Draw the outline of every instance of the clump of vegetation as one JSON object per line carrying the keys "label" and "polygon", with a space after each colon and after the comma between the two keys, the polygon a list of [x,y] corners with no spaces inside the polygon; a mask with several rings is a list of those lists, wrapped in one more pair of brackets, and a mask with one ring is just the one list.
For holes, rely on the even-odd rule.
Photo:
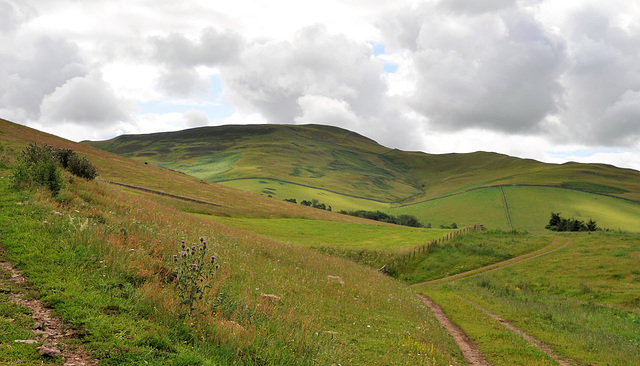
{"label": "clump of vegetation", "polygon": [[58,194],[64,184],[63,178],[59,166],[60,165],[56,149],[48,145],[39,145],[30,143],[20,154],[17,158],[16,164],[14,166],[12,177],[14,185],[21,187],[36,185],[47,187],[54,194]]}
{"label": "clump of vegetation", "polygon": [[45,144],[39,145],[31,142],[20,154],[17,158],[13,170],[12,178],[14,185],[21,187],[27,186],[38,185],[46,187],[56,196],[64,186],[64,181],[62,173],[62,169],[66,169],[73,175],[91,180],[98,176],[97,168],[89,161],[85,158],[78,155],[74,150],[58,148]]}
{"label": "clump of vegetation", "polygon": [[591,232],[599,229],[595,220],[590,219],[586,223],[580,220],[573,218],[562,218],[559,213],[552,212],[549,224],[545,226],[545,228],[552,231],[567,232],[587,231]]}
{"label": "clump of vegetation", "polygon": [[443,229],[457,229],[458,227],[458,226],[454,221],[452,224],[447,226],[448,225],[440,225],[440,228]]}
{"label": "clump of vegetation", "polygon": [[[332,211],[332,207],[323,203],[321,203],[316,199],[311,200],[313,201],[304,200],[299,203],[304,206],[309,206],[311,207],[329,211]],[[291,202],[290,199],[289,202]]]}
{"label": "clump of vegetation", "polygon": [[403,215],[395,216],[379,211],[354,210],[352,211],[341,210],[339,213],[362,218],[384,222],[391,223],[404,226],[415,227],[425,227],[415,216],[411,215]]}
{"label": "clump of vegetation", "polygon": [[205,293],[205,289],[209,287],[209,282],[213,277],[218,266],[215,262],[216,257],[213,255],[209,255],[207,248],[207,241],[200,237],[200,246],[194,245],[188,246],[183,239],[181,243],[182,250],[178,253],[173,255],[176,273],[176,285],[181,302],[181,304],[187,308],[187,315],[191,316],[198,301],[202,300]]}

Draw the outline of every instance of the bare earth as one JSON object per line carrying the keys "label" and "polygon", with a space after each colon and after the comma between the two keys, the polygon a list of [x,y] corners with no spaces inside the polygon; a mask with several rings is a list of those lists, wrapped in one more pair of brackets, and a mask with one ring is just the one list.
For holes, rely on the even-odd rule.
{"label": "bare earth", "polygon": [[[63,364],[66,366],[93,366],[98,364],[98,361],[91,358],[89,354],[83,350],[81,346],[75,349],[69,347],[61,340],[74,338],[74,332],[70,329],[66,329],[61,321],[51,315],[50,309],[44,307],[40,300],[27,300],[22,293],[11,293],[10,300],[16,303],[31,310],[36,326],[33,330],[34,335],[33,340],[37,341],[39,345],[48,345],[59,349],[62,353]],[[9,262],[0,262],[0,268],[10,273],[11,277],[7,281],[12,284],[23,285],[26,280]],[[0,286],[4,280],[0,278]]]}
{"label": "bare earth", "polygon": [[[430,298],[424,294],[416,293],[428,307],[430,307],[436,318],[445,328],[459,347],[466,361],[470,366],[477,365],[490,365],[484,358],[472,341],[457,324],[450,320],[443,311],[441,307]],[[461,278],[487,272],[506,267],[551,253],[561,249],[571,244],[571,240],[567,240],[562,246],[555,239],[551,244],[535,252],[531,253],[487,266],[450,276],[413,285],[414,286],[430,283]],[[532,344],[544,352],[563,366],[572,365],[559,357],[548,345],[518,329],[506,320],[501,318],[476,304],[459,296],[458,297],[462,300],[466,301],[502,325],[510,331],[519,335]]]}

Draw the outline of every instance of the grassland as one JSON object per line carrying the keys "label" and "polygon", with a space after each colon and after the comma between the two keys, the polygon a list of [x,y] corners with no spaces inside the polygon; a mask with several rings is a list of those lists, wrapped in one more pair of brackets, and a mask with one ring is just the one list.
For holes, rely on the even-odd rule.
{"label": "grassland", "polygon": [[314,249],[337,256],[345,257],[352,260],[375,268],[379,268],[417,247],[431,240],[442,237],[451,231],[446,229],[435,229],[413,228],[379,223],[374,225],[369,223],[363,224],[332,222],[291,218],[287,219],[238,218],[207,215],[205,217],[228,226],[245,230],[292,245]]}
{"label": "grassland", "polygon": [[640,360],[640,274],[636,266],[640,257],[640,237],[636,234],[602,233],[594,234],[571,234],[545,237],[548,241],[559,240],[568,244],[555,252],[499,269],[460,279],[419,286],[415,290],[429,295],[440,304],[451,318],[459,324],[472,337],[489,362],[496,365],[523,364],[544,364],[551,361],[519,336],[508,331],[479,309],[486,309],[550,346],[559,356],[573,364],[622,365],[636,365]]}
{"label": "grassland", "polygon": [[[108,141],[86,143],[102,149],[195,175],[213,181],[247,178],[270,178],[390,203],[397,202],[409,204],[485,186],[527,184],[574,188],[597,193],[604,193],[640,202],[640,172],[599,164],[547,164],[528,159],[521,159],[494,153],[480,152],[465,154],[444,154],[438,155],[403,151],[386,148],[363,136],[336,127],[313,125],[298,126],[286,125],[268,125],[264,126],[227,126],[203,128],[167,133],[121,136]],[[251,188],[251,192],[259,192],[257,188]]]}
{"label": "grassland", "polygon": [[[456,222],[459,226],[480,223],[489,228],[506,230],[510,228],[504,203],[497,187],[502,186],[505,190],[514,229],[541,231],[552,210],[585,219],[589,216],[608,228],[635,231],[640,218],[638,209],[640,200],[640,172],[601,164],[549,164],[487,152],[438,155],[403,151],[386,148],[363,136],[335,127],[312,125],[303,126],[269,125],[265,126],[229,126],[188,130],[170,133],[123,136],[107,141],[86,143],[97,147],[142,161],[183,172],[208,181],[220,181],[226,186],[281,200],[295,197],[299,201],[316,199],[337,210],[365,209],[385,211],[395,215],[406,213],[415,215],[425,224],[430,223],[435,227]],[[623,200],[612,200],[606,196],[618,197]]]}
{"label": "grassland", "polygon": [[508,204],[511,218],[514,228],[540,232],[548,222],[551,212],[561,212],[564,217],[574,217],[584,221],[591,219],[596,220],[601,228],[634,232],[640,232],[640,205],[635,203],[608,196],[598,195],[573,190],[548,187],[503,187]]}
{"label": "grassland", "polygon": [[343,194],[297,184],[279,181],[271,179],[240,179],[236,180],[224,181],[219,184],[248,192],[272,197],[281,200],[294,198],[299,202],[306,200],[311,201],[315,198],[320,202],[330,205],[334,211],[345,210],[354,210],[359,209],[375,211],[378,210],[386,210],[389,206],[387,203],[366,199],[349,196]]}
{"label": "grassland", "polygon": [[[423,304],[405,286],[369,268],[307,248],[289,244],[188,214],[181,211],[243,217],[289,217],[324,218],[326,222],[349,222],[363,224],[366,220],[309,208],[213,185],[185,175],[117,157],[77,144],[99,168],[102,177],[92,182],[66,177],[66,187],[55,198],[47,191],[16,191],[11,189],[8,176],[12,158],[27,141],[3,131],[2,152],[4,162],[0,174],[0,231],[3,260],[11,261],[29,280],[34,296],[40,298],[80,336],[71,346],[81,345],[105,365],[198,365],[365,364],[446,365],[460,362],[460,353]],[[195,241],[202,236],[206,237],[220,267],[195,317],[185,319],[171,280],[172,266],[171,255],[180,249],[180,240]],[[139,174],[122,176],[123,182],[215,202],[218,206],[194,203],[152,193],[120,188],[105,182],[135,171]],[[17,336],[31,331],[29,322],[20,320],[9,326],[18,328],[0,335],[0,355],[16,355],[7,351]],[[73,143],[32,131],[28,139],[74,148]],[[20,319],[17,314],[26,310],[3,307],[2,317]],[[274,294],[281,300],[269,300],[261,294]],[[38,365],[42,358],[37,357],[27,362]],[[12,126],[16,130],[31,131],[24,127]],[[21,352],[34,351],[20,346]]]}

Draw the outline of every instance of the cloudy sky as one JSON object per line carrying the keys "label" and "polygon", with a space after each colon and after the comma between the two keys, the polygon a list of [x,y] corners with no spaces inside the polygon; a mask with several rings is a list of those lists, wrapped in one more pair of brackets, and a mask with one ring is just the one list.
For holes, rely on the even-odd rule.
{"label": "cloudy sky", "polygon": [[225,0],[171,1],[159,0],[0,0],[0,117],[77,141],[106,139],[124,133],[145,133],[211,125],[269,123],[304,124],[329,124],[353,130],[390,147],[434,153],[492,151],[550,162],[601,162],[640,170],[640,2],[636,0],[390,0]]}

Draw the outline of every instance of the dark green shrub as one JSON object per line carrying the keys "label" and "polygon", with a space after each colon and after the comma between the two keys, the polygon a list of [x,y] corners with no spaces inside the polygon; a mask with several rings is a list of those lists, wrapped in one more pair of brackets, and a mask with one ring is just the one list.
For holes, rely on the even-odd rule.
{"label": "dark green shrub", "polygon": [[71,151],[72,153],[67,158],[67,168],[69,172],[76,176],[90,180],[95,179],[98,175],[97,168],[87,159],[78,155],[75,152]]}
{"label": "dark green shrub", "polygon": [[12,173],[12,178],[13,184],[19,187],[28,187],[36,185],[45,186],[55,194],[59,192],[64,183],[57,158],[55,149],[51,146],[47,145],[38,145],[31,142],[21,153],[18,157]]}

